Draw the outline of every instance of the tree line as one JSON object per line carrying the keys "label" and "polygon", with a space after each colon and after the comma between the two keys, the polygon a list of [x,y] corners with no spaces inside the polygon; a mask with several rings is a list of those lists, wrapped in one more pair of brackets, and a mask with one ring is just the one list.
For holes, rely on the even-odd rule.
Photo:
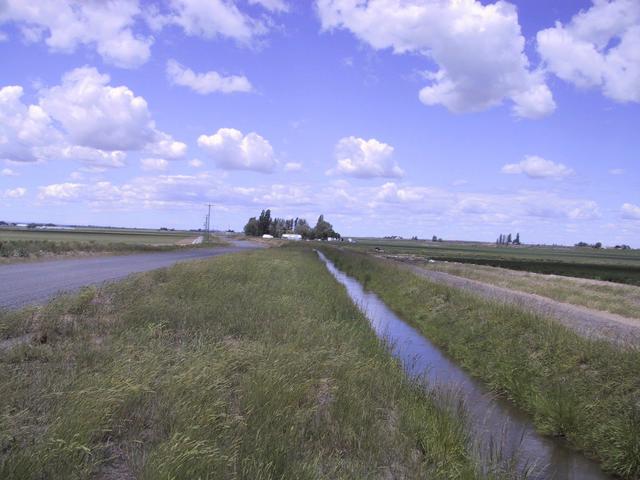
{"label": "tree line", "polygon": [[329,238],[340,238],[340,234],[335,231],[330,223],[324,219],[324,215],[320,215],[313,229],[306,220],[302,218],[293,218],[289,219],[281,218],[272,218],[270,209],[261,210],[259,217],[251,217],[248,221],[244,228],[244,233],[248,236],[260,236],[267,234],[277,238],[286,233],[293,233],[301,235],[303,239],[320,239],[325,240]]}
{"label": "tree line", "polygon": [[496,242],[497,245],[521,245],[520,236],[518,232],[515,237],[516,238],[512,238],[512,234],[510,233],[508,234],[500,234]]}

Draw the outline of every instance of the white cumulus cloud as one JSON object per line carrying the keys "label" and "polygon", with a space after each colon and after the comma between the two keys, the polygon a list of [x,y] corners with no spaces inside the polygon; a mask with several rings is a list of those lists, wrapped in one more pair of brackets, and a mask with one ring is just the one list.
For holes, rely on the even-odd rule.
{"label": "white cumulus cloud", "polygon": [[110,76],[100,73],[94,67],[80,67],[63,75],[62,84],[43,91],[40,104],[52,116],[60,122],[69,135],[72,141],[80,145],[106,150],[131,150],[140,149],[154,140],[155,132],[154,124],[146,101],[143,97],[137,96],[126,86],[113,87],[109,85]]}
{"label": "white cumulus cloud", "polygon": [[176,61],[172,59],[167,62],[167,74],[169,79],[173,84],[187,87],[198,93],[203,95],[217,92],[223,93],[244,92],[250,92],[254,89],[248,79],[244,76],[230,75],[232,76],[224,76],[214,71],[209,71],[205,73],[196,73],[192,70],[183,66]]}
{"label": "white cumulus cloud", "polygon": [[2,159],[20,162],[32,162],[41,159],[43,155],[41,148],[52,142],[59,141],[60,134],[54,128],[50,117],[40,105],[27,105],[22,102],[21,98],[24,92],[22,86],[7,86],[0,89],[0,158]]}
{"label": "white cumulus cloud", "polygon": [[125,166],[126,151],[143,151],[149,154],[170,159],[182,158],[187,150],[186,144],[175,140],[168,134],[157,129],[144,98],[137,96],[126,86],[109,86],[110,77],[90,67],[81,67],[64,74],[61,84],[39,90],[38,104],[26,104],[21,100],[24,93],[22,86],[7,86],[0,88],[0,159],[21,162],[32,162],[56,159],[73,159],[100,168]]}
{"label": "white cumulus cloud", "polygon": [[145,158],[140,160],[141,168],[147,171],[165,171],[168,167],[169,163],[166,159],[158,158]]}
{"label": "white cumulus cloud", "polygon": [[289,4],[284,0],[249,0],[249,4],[255,4],[260,5],[264,8],[270,11],[275,12],[285,12],[289,11]]}
{"label": "white cumulus cloud", "polygon": [[0,175],[3,176],[9,177],[10,176],[19,176],[19,174],[13,170],[9,168],[5,168],[0,171]]}
{"label": "white cumulus cloud", "polygon": [[26,195],[27,191],[27,189],[22,187],[18,187],[13,189],[8,189],[4,191],[4,197],[9,198],[20,198]]}
{"label": "white cumulus cloud", "polygon": [[521,162],[512,164],[507,164],[502,167],[502,173],[511,174],[524,174],[529,177],[535,179],[541,179],[545,178],[560,179],[574,174],[573,170],[563,164],[550,161],[538,156],[532,155],[526,157]]}
{"label": "white cumulus cloud", "polygon": [[148,60],[153,38],[134,33],[134,26],[141,11],[137,0],[86,1],[74,0],[42,1],[6,0],[0,8],[0,23],[13,22],[17,24],[26,40],[30,42],[44,41],[51,51],[69,53],[75,51],[78,46],[93,46],[100,56],[107,62],[117,66],[126,68],[137,67]]}
{"label": "white cumulus cloud", "polygon": [[254,132],[244,135],[241,131],[231,128],[222,128],[212,135],[201,135],[198,139],[198,145],[209,154],[219,168],[233,170],[251,170],[266,173],[272,172],[277,164],[273,149],[268,140]]}
{"label": "white cumulus cloud", "polygon": [[327,173],[332,174],[339,174],[362,178],[386,177],[389,178],[400,177],[405,174],[393,158],[394,149],[392,146],[372,138],[368,140],[361,138],[351,136],[343,138],[337,143],[335,152],[336,158],[336,166]]}
{"label": "white cumulus cloud", "polygon": [[159,28],[171,24],[180,26],[187,35],[203,37],[209,39],[219,37],[227,37],[235,40],[243,44],[250,44],[256,37],[266,33],[267,27],[262,20],[253,18],[239,9],[235,2],[223,0],[170,0],[170,14],[156,14],[150,20],[152,24]]}
{"label": "white cumulus cloud", "polygon": [[376,49],[391,49],[398,54],[406,53],[423,55],[437,64],[438,69],[425,75],[431,82],[420,91],[419,98],[425,105],[442,105],[454,112],[480,111],[501,104],[505,100],[511,100],[515,114],[522,117],[537,118],[550,114],[555,108],[553,97],[544,80],[543,74],[532,70],[524,51],[525,40],[521,32],[515,5],[502,1],[486,5],[476,0],[445,1],[441,0],[371,0],[364,2],[357,0],[317,0],[317,8],[323,29],[347,28],[358,38]]}
{"label": "white cumulus cloud", "polygon": [[604,95],[619,102],[640,102],[640,2],[636,0],[594,0],[592,7],[577,14],[565,25],[559,22],[553,27],[537,32],[537,48],[548,70],[564,80],[582,88],[597,87],[601,88]]}
{"label": "white cumulus cloud", "polygon": [[630,219],[636,219],[640,220],[640,207],[634,204],[628,203],[624,203],[621,208],[623,217]]}

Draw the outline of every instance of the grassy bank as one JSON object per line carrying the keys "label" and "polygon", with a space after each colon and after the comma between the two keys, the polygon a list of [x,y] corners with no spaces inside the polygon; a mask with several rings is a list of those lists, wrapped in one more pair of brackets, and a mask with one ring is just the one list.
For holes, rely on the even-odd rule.
{"label": "grassy bank", "polygon": [[539,295],[563,302],[618,314],[623,316],[640,319],[640,287],[638,286],[599,282],[593,282],[588,280],[544,275],[528,272],[522,272],[499,268],[477,265],[440,262],[430,263],[423,261],[411,262],[416,263],[426,269],[443,272],[483,282],[502,287]]}
{"label": "grassy bank", "polygon": [[[100,290],[88,289],[76,296],[61,298],[41,309],[0,314],[1,338],[23,336],[24,344],[0,343],[0,478],[38,479],[71,478],[213,479],[324,478],[480,478],[460,412],[440,406],[439,398],[407,380],[400,367],[377,340],[366,321],[311,251],[291,248],[249,252],[150,272]],[[508,473],[494,473],[488,478],[514,478]]]}
{"label": "grassy bank", "polygon": [[456,361],[474,375],[482,379],[498,393],[508,397],[532,416],[539,430],[549,435],[565,437],[571,444],[601,461],[604,468],[628,479],[637,479],[640,475],[640,351],[621,351],[603,342],[586,340],[552,321],[520,310],[516,307],[497,304],[445,286],[435,284],[401,269],[388,262],[365,255],[328,248],[326,253],[340,269],[359,280],[376,293],[393,309],[451,355]]}
{"label": "grassy bank", "polygon": [[214,238],[206,244],[190,245],[162,244],[155,245],[151,244],[140,244],[116,242],[109,243],[90,241],[78,241],[68,240],[62,241],[40,240],[0,240],[0,260],[36,258],[62,256],[104,253],[114,253],[149,252],[168,251],[186,247],[193,248],[222,245],[226,243]]}

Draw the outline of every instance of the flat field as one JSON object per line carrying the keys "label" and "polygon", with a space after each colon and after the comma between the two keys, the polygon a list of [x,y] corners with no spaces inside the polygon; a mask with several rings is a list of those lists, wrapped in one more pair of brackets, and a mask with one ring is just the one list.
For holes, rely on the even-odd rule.
{"label": "flat field", "polygon": [[479,465],[466,429],[463,407],[447,407],[437,392],[428,393],[410,380],[376,337],[365,318],[310,249],[295,247],[247,252],[158,270],[115,284],[57,300],[42,309],[0,313],[0,439],[0,478],[40,479],[189,478],[282,479],[359,478],[516,479],[510,470]]}
{"label": "flat field", "polygon": [[532,246],[497,246],[489,244],[460,242],[441,242],[361,238],[354,244],[344,244],[355,250],[371,252],[376,252],[376,248],[391,254],[408,254],[437,260],[500,267],[508,269],[569,276],[640,285],[640,250],[623,250],[568,247]]}
{"label": "flat field", "polygon": [[85,242],[108,243],[170,245],[189,238],[196,238],[199,234],[194,232],[177,231],[173,232],[169,231],[134,229],[100,229],[82,228],[71,230],[33,229],[0,227],[0,241],[20,240],[33,241],[74,242]]}
{"label": "flat field", "polygon": [[510,289],[543,296],[562,302],[617,314],[626,317],[640,319],[640,286],[561,276],[548,275],[481,265],[441,262],[430,263],[423,260],[417,262],[422,268],[446,273]]}

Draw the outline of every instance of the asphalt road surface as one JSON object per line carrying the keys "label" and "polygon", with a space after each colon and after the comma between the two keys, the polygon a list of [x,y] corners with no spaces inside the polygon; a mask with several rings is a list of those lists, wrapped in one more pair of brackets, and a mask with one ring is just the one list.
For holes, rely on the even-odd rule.
{"label": "asphalt road surface", "polygon": [[261,247],[261,245],[244,241],[233,242],[233,246],[208,249],[189,249],[167,252],[137,254],[48,261],[0,266],[0,308],[14,309],[33,304],[41,304],[61,292],[72,292],[84,286],[121,279],[133,273],[142,272],[169,266],[179,262],[199,259]]}

